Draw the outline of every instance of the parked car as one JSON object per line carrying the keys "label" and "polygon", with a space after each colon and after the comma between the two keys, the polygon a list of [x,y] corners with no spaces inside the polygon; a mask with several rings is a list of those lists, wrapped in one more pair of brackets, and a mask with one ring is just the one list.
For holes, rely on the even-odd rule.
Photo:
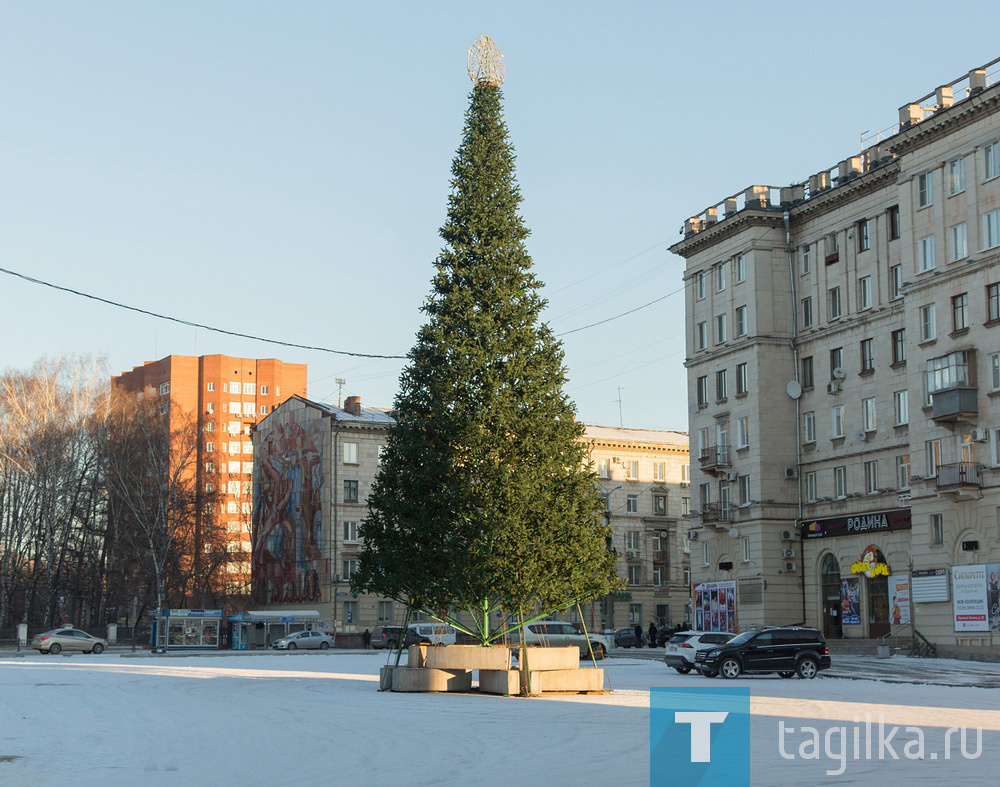
{"label": "parked car", "polygon": [[641,642],[637,643],[634,627],[621,628],[614,632],[613,639],[615,647],[629,648],[636,647],[641,647]]}
{"label": "parked car", "polygon": [[407,646],[414,644],[449,645],[456,645],[456,631],[452,626],[438,622],[410,624],[407,628],[407,634],[405,642]]}
{"label": "parked car", "polygon": [[727,643],[735,635],[727,632],[679,631],[664,645],[664,662],[682,674],[687,674],[694,668],[696,654],[700,651],[715,647]]}
{"label": "parked car", "polygon": [[[575,645],[579,647],[582,659],[589,657],[591,648],[596,659],[604,659],[612,643],[607,636],[593,633],[586,635],[572,623],[557,621],[538,621],[524,626],[524,636],[525,644],[555,647]],[[518,642],[519,632],[513,631],[510,637],[510,642]]]}
{"label": "parked car", "polygon": [[372,630],[371,646],[375,649],[396,649],[402,637],[403,627],[390,625],[378,625]]}
{"label": "parked car", "polygon": [[57,654],[63,651],[81,651],[85,653],[101,654],[107,647],[107,640],[91,635],[81,630],[64,627],[34,635],[31,641],[31,647],[43,653]]}
{"label": "parked car", "polygon": [[313,649],[326,650],[333,646],[333,640],[331,636],[317,631],[299,631],[280,638],[273,642],[272,648],[289,650],[304,649]]}
{"label": "parked car", "polygon": [[744,632],[720,647],[711,648],[697,653],[695,663],[697,668],[708,677],[720,675],[730,680],[744,674],[758,674],[777,673],[783,678],[790,678],[797,674],[800,678],[814,678],[818,672],[831,666],[831,661],[826,641],[816,629],[800,627],[770,627],[762,629]]}
{"label": "parked car", "polygon": [[670,626],[660,627],[657,632],[656,645],[659,647],[664,647],[674,635],[687,629],[682,625],[676,625],[674,626]]}

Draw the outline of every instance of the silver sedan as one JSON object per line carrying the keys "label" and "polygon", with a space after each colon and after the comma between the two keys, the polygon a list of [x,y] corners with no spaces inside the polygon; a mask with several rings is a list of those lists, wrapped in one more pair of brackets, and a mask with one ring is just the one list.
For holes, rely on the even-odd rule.
{"label": "silver sedan", "polygon": [[99,654],[105,650],[108,644],[106,640],[89,634],[81,630],[69,628],[61,628],[34,635],[30,646],[44,653],[58,654],[62,651],[78,651]]}
{"label": "silver sedan", "polygon": [[275,649],[295,650],[298,649],[313,649],[326,650],[333,646],[333,640],[328,634],[324,634],[317,631],[300,631],[285,636],[275,641],[271,646]]}

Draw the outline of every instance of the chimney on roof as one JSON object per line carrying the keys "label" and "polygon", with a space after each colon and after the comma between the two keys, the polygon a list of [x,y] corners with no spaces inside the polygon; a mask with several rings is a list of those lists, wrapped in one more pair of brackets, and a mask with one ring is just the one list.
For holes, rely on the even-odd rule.
{"label": "chimney on roof", "polygon": [[350,414],[357,417],[361,415],[361,396],[348,396],[344,405],[344,410]]}

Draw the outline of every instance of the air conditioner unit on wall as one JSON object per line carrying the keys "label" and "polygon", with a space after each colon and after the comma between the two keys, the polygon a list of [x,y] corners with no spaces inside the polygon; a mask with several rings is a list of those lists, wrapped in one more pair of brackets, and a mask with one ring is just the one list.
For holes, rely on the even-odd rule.
{"label": "air conditioner unit on wall", "polygon": [[730,472],[726,474],[727,481],[734,482],[738,480],[738,473],[734,472]]}
{"label": "air conditioner unit on wall", "polygon": [[687,531],[687,537],[689,541],[694,541],[698,540],[699,534],[698,530],[691,529]]}
{"label": "air conditioner unit on wall", "polygon": [[977,442],[985,442],[988,437],[988,433],[986,429],[978,428],[972,430],[971,436],[972,441]]}
{"label": "air conditioner unit on wall", "polygon": [[796,564],[793,562],[784,562],[784,573],[794,573],[796,569]]}
{"label": "air conditioner unit on wall", "polygon": [[787,530],[783,530],[780,534],[781,540],[786,541],[790,541],[794,540],[794,532]]}
{"label": "air conditioner unit on wall", "polygon": [[783,558],[787,559],[795,557],[795,549],[783,549]]}
{"label": "air conditioner unit on wall", "polygon": [[827,386],[827,393],[832,394],[838,394],[841,390],[841,384],[837,381],[830,381]]}
{"label": "air conditioner unit on wall", "polygon": [[635,559],[639,557],[639,550],[633,549],[627,549],[626,554],[627,558]]}
{"label": "air conditioner unit on wall", "polygon": [[793,480],[798,478],[798,472],[797,468],[793,467],[786,467],[784,470],[784,478],[787,480]]}
{"label": "air conditioner unit on wall", "polygon": [[685,488],[691,487],[690,486],[690,482],[686,481],[681,481],[680,483],[680,487]]}

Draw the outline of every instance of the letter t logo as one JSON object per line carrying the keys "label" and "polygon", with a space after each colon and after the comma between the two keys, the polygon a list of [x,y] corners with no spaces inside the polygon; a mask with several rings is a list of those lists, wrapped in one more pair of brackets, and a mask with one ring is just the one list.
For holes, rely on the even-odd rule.
{"label": "letter t logo", "polygon": [[686,723],[691,725],[691,762],[711,762],[711,724],[716,723],[722,723],[728,717],[728,712],[717,711],[719,712],[675,712],[675,723]]}

